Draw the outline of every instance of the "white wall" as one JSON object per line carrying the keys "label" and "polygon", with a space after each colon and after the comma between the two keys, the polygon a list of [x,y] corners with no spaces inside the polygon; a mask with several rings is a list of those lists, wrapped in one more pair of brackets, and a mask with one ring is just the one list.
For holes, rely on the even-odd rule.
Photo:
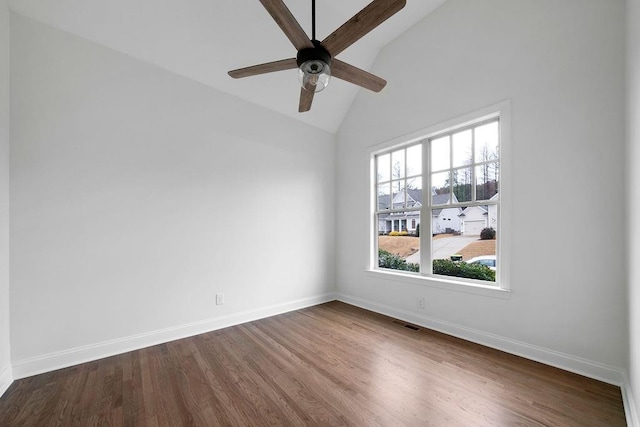
{"label": "white wall", "polygon": [[[451,0],[385,48],[372,70],[390,82],[380,95],[360,93],[338,135],[337,279],[342,298],[477,339],[610,381],[618,382],[627,359],[627,322],[625,258],[625,216],[620,208],[626,197],[623,191],[624,135],[624,1],[578,0],[491,0],[473,1]],[[511,100],[512,122],[511,236],[511,295],[506,299],[388,280],[366,273],[368,255],[369,147],[460,116],[504,100]],[[425,297],[426,309],[416,309],[416,297]],[[563,223],[562,229],[547,226]],[[352,218],[363,219],[354,225]]]}
{"label": "white wall", "polygon": [[11,382],[10,355],[9,304],[9,42],[9,12],[6,0],[0,0],[0,396]]}
{"label": "white wall", "polygon": [[[11,97],[12,116],[11,185],[12,356],[16,377],[106,353],[149,342],[126,338],[161,330],[158,340],[220,324],[210,319],[241,320],[320,301],[335,290],[333,240],[335,141],[332,135],[66,33],[14,14],[12,18]],[[215,293],[225,293],[225,305],[215,306]]]}
{"label": "white wall", "polygon": [[635,402],[635,423],[640,426],[640,361],[640,262],[640,225],[637,220],[640,204],[640,139],[640,0],[627,0],[627,12],[628,22],[627,43],[628,109],[627,113],[629,138],[629,154],[627,158],[628,176],[628,213],[629,231],[628,235],[629,299],[630,349],[629,356],[630,390]]}

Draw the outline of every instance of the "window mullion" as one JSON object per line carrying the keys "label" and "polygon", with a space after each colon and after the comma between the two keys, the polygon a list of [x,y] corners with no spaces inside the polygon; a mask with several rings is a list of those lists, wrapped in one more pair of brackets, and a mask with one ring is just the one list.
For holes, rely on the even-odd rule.
{"label": "window mullion", "polygon": [[374,156],[373,159],[374,172],[373,181],[373,206],[374,210],[373,217],[373,234],[370,238],[373,245],[373,253],[370,253],[370,268],[374,269],[378,267],[379,251],[378,237],[380,233],[379,220],[379,187],[381,183],[378,182],[379,172],[378,156]]}
{"label": "window mullion", "polygon": [[430,139],[425,139],[422,145],[422,185],[423,205],[420,214],[420,221],[423,226],[419,237],[420,257],[420,273],[432,275],[432,264],[431,255],[432,251],[431,242],[432,231],[431,212],[432,199],[431,178],[430,149]]}
{"label": "window mullion", "polygon": [[477,201],[476,187],[475,182],[476,184],[476,176],[475,178],[476,170],[475,147],[476,142],[475,139],[475,128],[472,128],[471,133],[472,144],[471,145],[472,152],[471,175],[471,201]]}
{"label": "window mullion", "polygon": [[453,167],[453,141],[452,134],[448,135],[449,151],[449,191],[450,189],[449,197],[449,201],[448,205],[451,205],[453,202],[453,193],[454,195],[453,188],[454,188],[453,184],[454,180]]}
{"label": "window mullion", "polygon": [[[403,184],[404,192],[404,207],[407,208],[408,206],[408,192],[407,185],[408,181],[407,176],[407,150],[406,148],[403,152],[404,163],[403,167],[404,169],[402,175],[404,178],[404,186]],[[407,227],[408,229],[408,225],[407,223]]]}

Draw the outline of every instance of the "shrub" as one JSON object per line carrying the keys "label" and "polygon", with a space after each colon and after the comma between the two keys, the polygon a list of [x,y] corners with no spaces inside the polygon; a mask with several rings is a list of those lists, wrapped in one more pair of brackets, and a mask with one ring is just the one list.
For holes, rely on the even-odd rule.
{"label": "shrub", "polygon": [[496,235],[496,230],[490,227],[488,228],[483,228],[480,234],[480,239],[483,240],[490,240],[495,239]]}
{"label": "shrub", "polygon": [[420,236],[420,224],[417,224],[415,232],[415,236],[418,237]]}
{"label": "shrub", "polygon": [[409,233],[406,231],[392,231],[387,235],[392,236],[407,236]]}
{"label": "shrub", "polygon": [[433,260],[433,273],[435,274],[458,277],[489,281],[495,281],[495,272],[486,266],[479,264],[468,264],[464,262],[458,262],[442,259]]}
{"label": "shrub", "polygon": [[379,257],[378,261],[379,267],[384,268],[407,271],[415,272],[419,272],[419,264],[415,263],[407,263],[405,259],[397,255],[381,249],[379,249]]}

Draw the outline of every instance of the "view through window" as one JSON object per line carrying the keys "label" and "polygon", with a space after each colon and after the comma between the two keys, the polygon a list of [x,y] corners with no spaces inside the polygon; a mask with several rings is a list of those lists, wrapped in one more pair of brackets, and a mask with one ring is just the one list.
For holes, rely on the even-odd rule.
{"label": "view through window", "polygon": [[474,281],[495,282],[499,259],[496,242],[499,231],[500,137],[500,123],[498,117],[432,136],[419,142],[377,154],[375,158],[376,196],[376,225],[378,260],[378,268],[440,276],[452,276]]}

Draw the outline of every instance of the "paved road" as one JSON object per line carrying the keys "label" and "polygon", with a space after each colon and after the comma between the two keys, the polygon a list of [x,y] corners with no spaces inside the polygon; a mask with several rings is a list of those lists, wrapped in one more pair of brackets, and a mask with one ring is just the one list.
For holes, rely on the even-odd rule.
{"label": "paved road", "polygon": [[[480,236],[452,236],[450,237],[439,238],[432,241],[433,248],[433,259],[449,259],[451,255],[455,254],[472,242],[477,241]],[[407,257],[407,262],[412,263],[420,263],[420,251],[417,252]]]}

